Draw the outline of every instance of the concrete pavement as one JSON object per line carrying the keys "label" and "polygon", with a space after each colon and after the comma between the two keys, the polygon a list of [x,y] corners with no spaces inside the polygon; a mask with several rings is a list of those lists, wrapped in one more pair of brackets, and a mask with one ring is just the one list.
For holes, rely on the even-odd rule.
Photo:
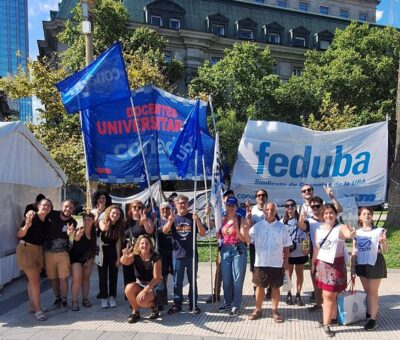
{"label": "concrete pavement", "polygon": [[[26,299],[26,282],[21,278],[5,286],[1,292],[0,301],[0,339],[33,339],[37,340],[78,339],[143,339],[147,340],[184,339],[200,340],[225,339],[319,339],[326,337],[318,323],[321,318],[321,313],[310,313],[307,309],[310,305],[302,307],[285,305],[285,293],[281,293],[280,311],[285,320],[284,324],[276,324],[270,316],[271,310],[271,301],[264,302],[263,318],[256,321],[247,321],[247,314],[253,310],[254,302],[250,271],[246,273],[242,314],[235,318],[217,311],[218,304],[205,304],[205,300],[210,294],[210,266],[202,263],[199,267],[198,283],[201,314],[196,316],[187,311],[187,305],[184,306],[184,312],[176,315],[168,315],[163,311],[159,320],[148,320],[149,310],[142,310],[142,320],[135,324],[128,324],[126,320],[131,311],[122,294],[122,269],[119,278],[119,295],[117,299],[118,307],[111,309],[101,309],[96,296],[98,289],[97,268],[93,270],[90,300],[95,304],[90,308],[81,307],[79,312],[70,311],[63,313],[59,310],[46,313],[48,319],[44,322],[35,321],[33,314],[29,314]],[[336,326],[331,329],[337,331],[335,339],[400,339],[400,298],[399,294],[400,270],[389,270],[388,278],[382,281],[380,292],[381,298],[381,307],[377,331],[367,332],[363,329],[364,322],[348,326]],[[44,308],[50,306],[54,299],[52,292],[44,281],[43,286],[42,300]],[[306,303],[312,287],[308,270],[306,271],[303,298]],[[169,296],[172,300],[172,280],[170,276]],[[357,281],[357,288],[361,289],[360,283]],[[184,292],[188,291],[186,284]]]}

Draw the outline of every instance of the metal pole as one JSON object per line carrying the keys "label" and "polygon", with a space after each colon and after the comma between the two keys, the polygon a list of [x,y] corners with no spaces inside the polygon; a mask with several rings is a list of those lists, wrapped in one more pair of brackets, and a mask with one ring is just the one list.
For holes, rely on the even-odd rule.
{"label": "metal pole", "polygon": [[[210,230],[210,224],[209,222],[210,218],[207,214],[206,219],[206,223],[208,231],[209,249],[210,269],[210,277],[211,295],[213,295],[213,276],[212,255],[211,235]],[[204,154],[203,152],[202,159],[203,172],[206,202],[206,206],[207,208],[209,204],[208,201],[208,196],[207,179],[206,175],[205,158]]]}
{"label": "metal pole", "polygon": [[[196,229],[194,228],[197,228],[195,220],[193,220],[193,256],[192,283],[192,297],[193,305],[192,307],[193,311],[193,315],[195,312],[195,308],[196,302],[195,298],[196,284],[196,269],[195,271],[196,265]],[[198,153],[197,146],[195,146],[195,163],[194,184],[194,198],[193,209],[193,213],[196,213],[196,207],[197,183],[197,179]]]}

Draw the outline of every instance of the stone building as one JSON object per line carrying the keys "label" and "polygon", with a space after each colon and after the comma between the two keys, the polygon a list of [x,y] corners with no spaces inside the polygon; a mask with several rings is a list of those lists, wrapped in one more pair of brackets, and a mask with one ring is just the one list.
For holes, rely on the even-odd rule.
{"label": "stone building", "polygon": [[[336,29],[344,29],[352,20],[375,23],[375,13],[378,0],[172,0],[124,0],[124,5],[129,12],[132,28],[146,26],[154,28],[167,39],[166,58],[175,58],[182,61],[186,67],[184,88],[196,72],[199,65],[208,59],[212,65],[223,57],[225,48],[230,48],[236,41],[254,41],[262,47],[269,46],[272,56],[276,61],[274,72],[284,80],[288,79],[292,73],[300,74],[303,68],[304,54],[308,49],[324,50],[329,47]],[[62,30],[64,20],[69,17],[71,10],[78,0],[64,0],[60,3],[58,12],[52,12],[51,20],[43,23],[45,34],[45,41],[38,41],[40,55],[42,56],[52,51],[65,49],[57,41],[56,34]]]}

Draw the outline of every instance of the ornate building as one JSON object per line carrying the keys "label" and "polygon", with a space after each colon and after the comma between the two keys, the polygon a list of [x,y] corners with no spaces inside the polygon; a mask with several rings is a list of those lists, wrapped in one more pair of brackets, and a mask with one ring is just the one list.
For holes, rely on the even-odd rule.
{"label": "ornate building", "polygon": [[[224,51],[238,41],[254,41],[262,47],[269,46],[273,57],[276,61],[274,72],[286,81],[292,73],[300,74],[303,68],[304,54],[308,49],[326,50],[332,41],[336,28],[344,29],[352,20],[375,23],[375,11],[379,0],[229,0],[124,0],[124,5],[130,14],[132,28],[143,26],[153,27],[167,39],[166,58],[175,58],[184,62],[186,71],[184,87],[194,75],[198,67],[207,59],[213,64],[223,57]],[[66,47],[58,45],[56,34],[63,28],[63,22],[70,14],[71,8],[76,5],[77,0],[65,0],[60,3],[59,12],[53,12],[51,21],[43,23],[45,34],[45,41],[38,41],[41,56],[55,50],[61,50]]]}

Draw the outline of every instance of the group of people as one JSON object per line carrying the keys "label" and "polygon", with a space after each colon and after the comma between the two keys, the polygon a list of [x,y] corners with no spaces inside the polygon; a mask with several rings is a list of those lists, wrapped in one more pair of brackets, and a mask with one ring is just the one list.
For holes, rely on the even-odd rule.
{"label": "group of people", "polygon": [[[189,287],[189,310],[196,314],[201,312],[197,302],[198,297],[196,281],[198,260],[196,243],[197,235],[205,236],[207,229],[197,214],[189,212],[188,197],[174,194],[168,201],[161,203],[158,214],[149,215],[142,201],[134,200],[127,209],[127,219],[120,206],[112,204],[110,196],[104,191],[97,191],[93,197],[93,211],[83,215],[83,223],[79,223],[72,217],[74,202],[70,200],[63,201],[59,212],[54,210],[50,200],[38,196],[36,204],[27,208],[23,222],[17,233],[20,240],[17,249],[17,262],[28,278],[28,290],[30,307],[37,320],[46,320],[45,311],[40,304],[40,273],[44,265],[56,298],[52,307],[67,311],[68,279],[71,275],[71,310],[79,311],[78,295],[82,291],[82,307],[92,307],[89,299],[90,277],[94,264],[98,266],[100,304],[103,309],[116,307],[118,268],[123,266],[124,292],[132,310],[127,322],[134,323],[140,320],[140,308],[151,308],[150,320],[158,318],[159,313],[168,302],[167,285],[168,275],[172,273],[174,282],[173,303],[167,314],[174,314],[182,311],[184,274],[186,270]],[[272,301],[272,317],[276,323],[285,321],[278,310],[281,288],[285,274],[291,278],[296,273],[295,295],[287,293],[286,304],[304,306],[301,294],[304,278],[304,266],[309,261],[314,289],[312,297],[316,304],[309,308],[310,312],[323,310],[322,327],[327,336],[332,337],[335,333],[329,327],[337,322],[337,295],[348,287],[346,264],[350,261],[345,240],[353,239],[352,275],[358,275],[368,297],[368,320],[364,328],[371,331],[377,327],[378,301],[378,292],[381,279],[387,276],[383,252],[387,251],[386,230],[373,226],[372,211],[369,207],[359,208],[359,228],[339,223],[338,214],[343,210],[330,187],[324,187],[332,203],[324,203],[320,197],[315,196],[312,185],[304,185],[301,190],[304,201],[299,206],[294,199],[285,200],[283,217],[278,216],[277,205],[269,200],[267,190],[261,189],[255,193],[256,205],[252,206],[247,201],[245,208],[241,208],[232,190],[225,191],[223,195],[224,209],[222,223],[217,228],[218,253],[215,291],[213,298],[218,301],[222,282],[224,300],[217,310],[236,316],[241,312],[243,287],[249,254],[256,308],[248,316],[248,320],[256,320],[262,317],[262,305],[267,293]],[[206,216],[210,215],[210,209],[206,207]]]}

